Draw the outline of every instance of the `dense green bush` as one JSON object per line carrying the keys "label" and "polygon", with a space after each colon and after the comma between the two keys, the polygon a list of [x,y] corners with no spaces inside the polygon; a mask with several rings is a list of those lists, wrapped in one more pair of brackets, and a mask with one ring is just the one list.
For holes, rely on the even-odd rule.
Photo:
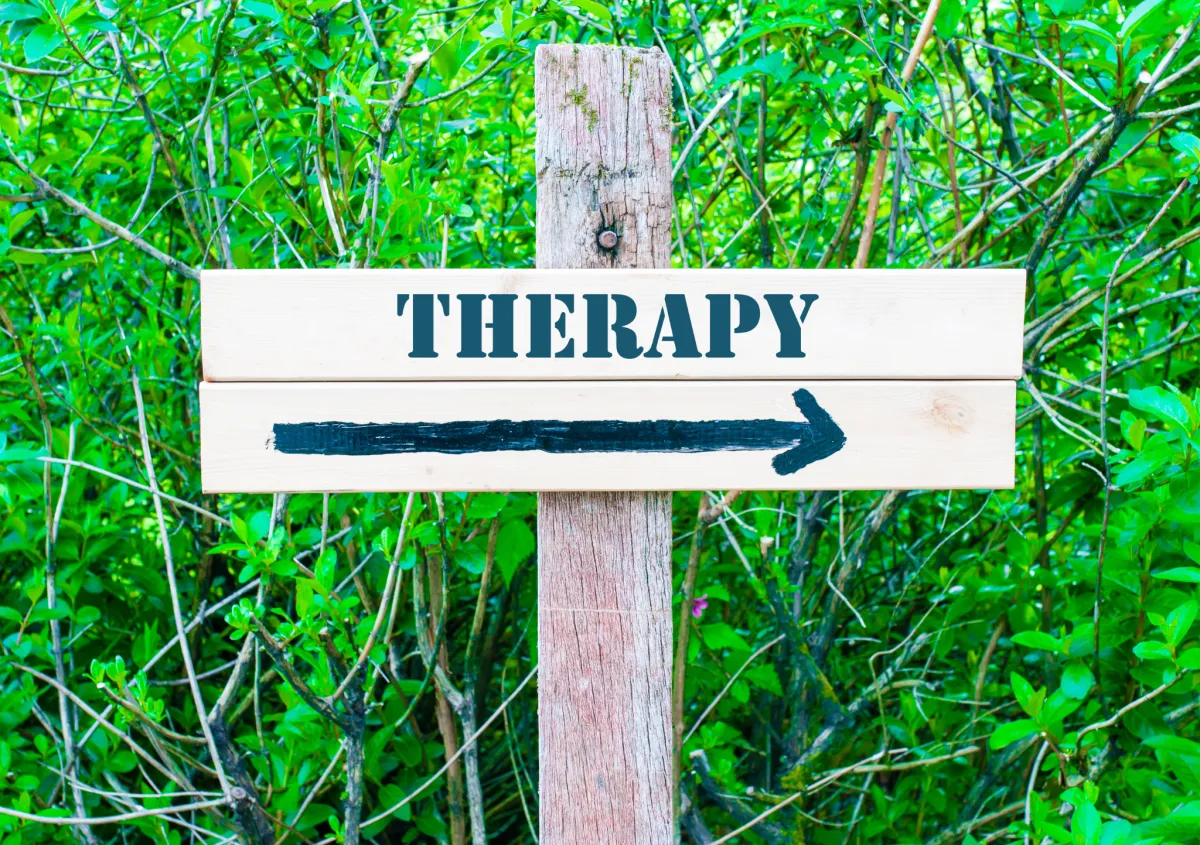
{"label": "dense green bush", "polygon": [[[676,181],[678,265],[840,267],[1024,267],[1028,274],[1026,369],[1018,399],[1018,485],[1014,492],[742,493],[702,525],[696,515],[725,494],[676,496],[677,603],[690,561],[697,575],[686,669],[682,837],[708,843],[755,819],[743,842],[1200,842],[1198,711],[1200,511],[1196,264],[1200,263],[1200,6],[1193,0],[914,3],[778,2],[377,3],[361,0],[130,3],[28,0],[0,4],[0,588],[0,841],[271,843],[461,841],[533,841],[537,816],[536,681],[537,646],[532,494],[201,496],[197,461],[198,267],[531,266],[534,252],[532,49],[545,40],[661,46],[675,62],[676,151],[690,150]],[[375,163],[382,179],[378,215],[361,214]],[[125,820],[89,826],[36,822],[81,814]],[[499,715],[442,775],[445,763],[493,713]],[[184,626],[194,671],[185,665],[176,626]]]}

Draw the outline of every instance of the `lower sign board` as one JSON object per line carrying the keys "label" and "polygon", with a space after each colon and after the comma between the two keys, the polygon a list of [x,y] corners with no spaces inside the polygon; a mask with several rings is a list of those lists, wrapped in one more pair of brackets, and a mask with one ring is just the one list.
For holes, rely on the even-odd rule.
{"label": "lower sign board", "polygon": [[1011,381],[691,381],[356,383],[204,383],[200,388],[202,477],[205,492],[262,491],[526,490],[1008,488],[1014,484],[1015,383]]}

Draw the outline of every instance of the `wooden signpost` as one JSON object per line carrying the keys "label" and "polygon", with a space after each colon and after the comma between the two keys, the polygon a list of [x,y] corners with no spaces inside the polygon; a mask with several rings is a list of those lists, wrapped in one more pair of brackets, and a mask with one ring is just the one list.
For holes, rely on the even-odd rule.
{"label": "wooden signpost", "polygon": [[1019,373],[1024,277],[1020,271],[650,271],[517,271],[210,271],[203,276],[204,384],[201,389],[204,480],[209,491],[336,490],[389,491],[400,485],[432,490],[542,490],[947,488],[1007,486],[1013,478],[1014,380]]}
{"label": "wooden signpost", "polygon": [[671,270],[670,68],[659,51],[555,45],[537,51],[538,270],[389,270],[205,271],[202,278],[204,384],[200,385],[202,482],[206,491],[539,490],[539,691],[542,842],[667,842],[671,836],[671,527],[669,494],[642,490],[970,488],[1013,486],[1016,379],[1019,375],[1024,278],[1020,271],[897,271]]}

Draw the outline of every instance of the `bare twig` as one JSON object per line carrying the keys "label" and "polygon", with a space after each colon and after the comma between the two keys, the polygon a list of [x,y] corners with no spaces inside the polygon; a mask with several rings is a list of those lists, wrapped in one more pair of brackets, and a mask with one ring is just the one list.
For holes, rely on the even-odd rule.
{"label": "bare twig", "polygon": [[189,279],[199,281],[199,271],[181,261],[161,251],[128,229],[107,219],[79,201],[59,190],[33,171],[10,150],[8,159],[31,180],[39,192],[54,199],[76,213],[82,215],[110,234],[125,241],[135,248],[163,264],[171,270]]}
{"label": "bare twig", "polygon": [[[898,121],[898,113],[893,111],[888,113],[880,140],[880,147],[876,155],[872,179],[872,185],[854,267],[860,269],[866,266],[875,229],[885,177],[888,156],[892,137]],[[901,81],[907,83],[911,78],[926,44],[933,31],[934,24],[940,5],[940,0],[931,0],[913,45],[901,72]]]}

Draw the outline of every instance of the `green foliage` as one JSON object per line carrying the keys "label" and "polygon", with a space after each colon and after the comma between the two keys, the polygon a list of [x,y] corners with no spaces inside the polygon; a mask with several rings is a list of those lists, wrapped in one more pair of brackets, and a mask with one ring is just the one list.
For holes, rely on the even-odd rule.
{"label": "green foliage", "polygon": [[[0,2],[0,715],[0,808],[0,845],[83,842],[465,842],[475,793],[490,840],[532,842],[537,815],[537,686],[527,685],[445,774],[438,770],[535,669],[537,659],[536,498],[530,493],[202,496],[198,471],[199,267],[524,267],[535,261],[533,51],[547,40],[664,48],[671,57],[678,171],[674,261],[681,267],[847,267],[860,247],[869,267],[1024,267],[1029,278],[1014,491],[740,494],[713,524],[699,525],[700,493],[675,496],[675,611],[687,610],[682,837],[706,842],[789,800],[740,841],[827,843],[1053,842],[1086,845],[1194,843],[1199,826],[1200,510],[1196,263],[1200,262],[1200,6],[1193,0],[1003,2],[941,0],[911,79],[901,74],[929,5],[800,0],[760,3],[481,2],[457,4],[244,0],[239,3]],[[128,818],[85,828],[44,825],[23,816],[66,816]],[[682,595],[692,538],[699,530],[694,604]],[[566,94],[593,127],[602,117],[582,86]],[[896,125],[886,169],[873,177],[886,120]],[[878,204],[875,237],[862,237],[867,206]]]}

